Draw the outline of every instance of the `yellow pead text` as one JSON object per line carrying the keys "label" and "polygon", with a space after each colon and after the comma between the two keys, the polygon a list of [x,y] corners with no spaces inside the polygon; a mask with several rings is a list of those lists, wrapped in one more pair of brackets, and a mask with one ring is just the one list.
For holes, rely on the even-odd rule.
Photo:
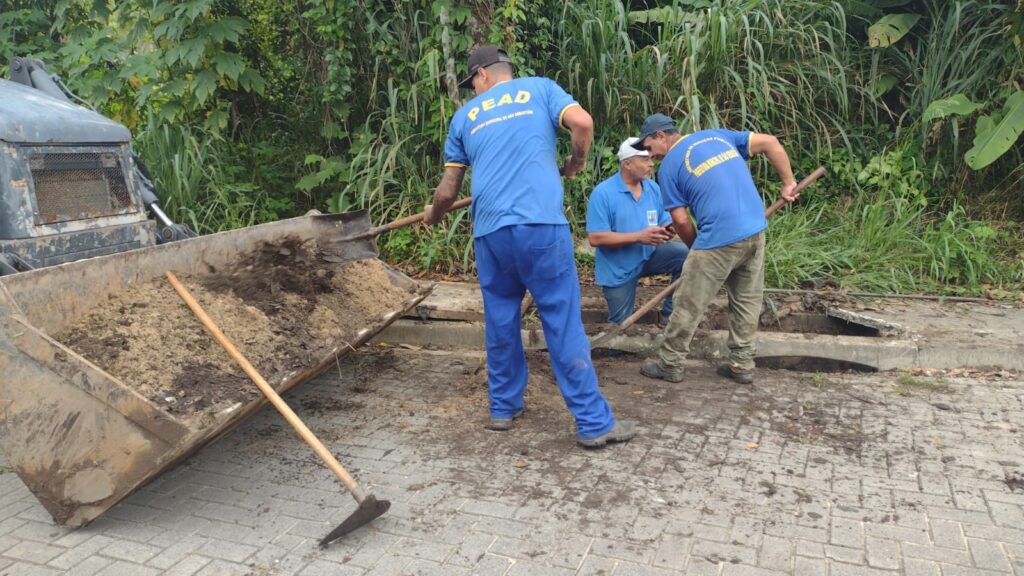
{"label": "yellow pead text", "polygon": [[492,98],[482,101],[480,106],[475,106],[468,111],[468,116],[471,121],[475,121],[481,110],[487,111],[498,107],[513,103],[524,104],[530,101],[531,95],[530,91],[519,90],[513,99],[512,94],[506,94],[496,101]]}

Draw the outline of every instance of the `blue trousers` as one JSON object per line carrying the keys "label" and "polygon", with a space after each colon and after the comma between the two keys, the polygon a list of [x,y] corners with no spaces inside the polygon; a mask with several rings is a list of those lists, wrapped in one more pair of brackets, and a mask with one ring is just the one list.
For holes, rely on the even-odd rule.
{"label": "blue trousers", "polygon": [[590,347],[582,325],[579,282],[573,254],[573,244],[568,225],[509,225],[474,240],[478,275],[484,304],[490,410],[492,417],[508,418],[524,407],[523,399],[528,379],[528,370],[521,337],[521,303],[527,288],[533,296],[541,321],[554,373],[566,405],[575,418],[578,438],[588,439],[600,436],[611,430],[616,423],[610,407],[599,389],[595,370],[591,362]]}
{"label": "blue trousers", "polygon": [[[672,274],[672,282],[680,277],[682,268],[689,251],[685,243],[678,241],[672,241],[658,245],[637,276],[621,285],[613,287],[603,287],[603,293],[608,305],[608,323],[621,324],[633,313],[634,309],[637,282],[642,277],[660,274]],[[671,315],[673,295],[669,295],[664,301],[662,311],[665,318]]]}

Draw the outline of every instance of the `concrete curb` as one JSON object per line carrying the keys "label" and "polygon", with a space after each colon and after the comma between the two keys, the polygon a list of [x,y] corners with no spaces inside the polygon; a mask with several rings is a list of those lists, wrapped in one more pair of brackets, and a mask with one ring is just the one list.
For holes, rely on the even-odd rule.
{"label": "concrete curb", "polygon": [[[917,341],[872,337],[842,336],[773,332],[760,332],[757,338],[758,358],[769,359],[802,358],[827,360],[879,370],[922,368],[948,369],[955,368],[997,368],[1024,370],[1024,354],[1013,348],[972,349],[946,346],[921,346]],[[444,349],[483,350],[485,346],[484,325],[478,322],[424,321],[400,319],[377,336],[374,342]],[[726,331],[698,332],[693,340],[691,356],[706,359],[724,358],[728,353]],[[618,335],[607,342],[608,347],[647,356],[654,355],[662,339],[660,334]],[[546,348],[541,329],[522,330],[524,347],[529,350]]]}

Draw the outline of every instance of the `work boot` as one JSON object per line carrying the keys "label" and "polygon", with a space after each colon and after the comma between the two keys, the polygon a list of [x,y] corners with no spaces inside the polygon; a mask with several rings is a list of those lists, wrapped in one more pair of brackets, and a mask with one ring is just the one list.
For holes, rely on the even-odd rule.
{"label": "work boot", "polygon": [[651,360],[643,363],[640,369],[640,373],[645,376],[650,378],[659,379],[674,383],[682,382],[684,378],[684,372],[680,369],[663,369],[658,361]]}
{"label": "work boot", "polygon": [[603,447],[610,443],[625,442],[631,439],[636,435],[638,422],[631,420],[619,420],[611,430],[602,435],[591,439],[577,438],[578,444],[582,447],[590,449]]}
{"label": "work boot", "polygon": [[743,370],[736,366],[728,362],[719,364],[716,370],[717,374],[735,381],[740,384],[749,385],[753,385],[753,370]]}
{"label": "work boot", "polygon": [[671,314],[665,314],[664,311],[659,311],[657,319],[657,327],[664,329],[668,325]]}
{"label": "work boot", "polygon": [[510,417],[502,418],[491,416],[488,422],[485,426],[487,429],[495,431],[507,431],[512,429],[513,427],[514,420],[518,419],[524,413],[522,408]]}

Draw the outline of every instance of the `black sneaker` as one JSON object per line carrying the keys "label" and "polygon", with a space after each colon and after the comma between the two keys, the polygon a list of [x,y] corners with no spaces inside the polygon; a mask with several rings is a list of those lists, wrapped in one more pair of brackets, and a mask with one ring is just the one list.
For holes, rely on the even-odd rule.
{"label": "black sneaker", "polygon": [[684,377],[684,372],[680,369],[669,370],[662,368],[658,362],[653,360],[644,362],[640,369],[641,374],[650,378],[660,379],[675,383],[683,382]]}
{"label": "black sneaker", "polygon": [[716,370],[717,374],[735,381],[740,384],[749,385],[753,385],[753,370],[742,370],[727,362],[719,365]]}
{"label": "black sneaker", "polygon": [[577,442],[581,447],[593,449],[594,448],[600,448],[610,443],[625,442],[636,436],[638,422],[631,420],[619,420],[611,430],[600,436],[590,439],[577,438]]}
{"label": "black sneaker", "polygon": [[491,416],[484,428],[495,431],[507,431],[513,429],[514,421],[523,415],[523,409],[521,409],[510,417],[502,418],[498,418]]}

